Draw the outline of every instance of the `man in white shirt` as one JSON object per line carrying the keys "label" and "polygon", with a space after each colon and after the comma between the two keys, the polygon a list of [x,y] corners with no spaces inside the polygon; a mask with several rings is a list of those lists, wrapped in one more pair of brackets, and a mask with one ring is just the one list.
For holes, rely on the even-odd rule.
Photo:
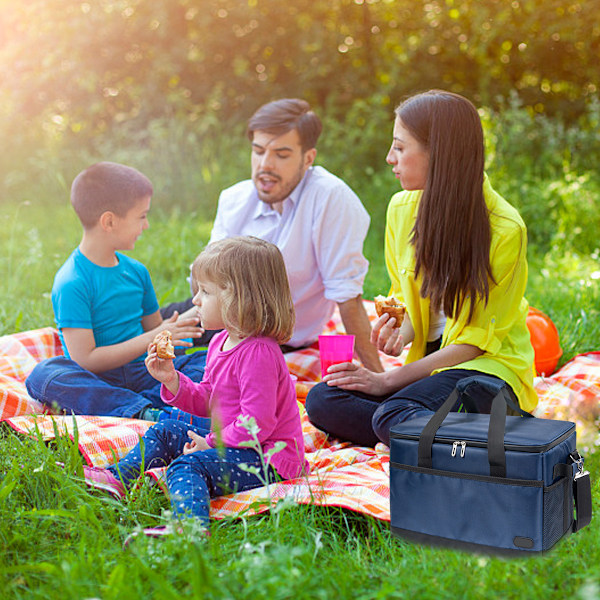
{"label": "man in white shirt", "polygon": [[383,371],[376,348],[370,343],[370,324],[362,300],[362,287],[369,265],[363,254],[363,245],[371,219],[359,199],[347,184],[320,166],[313,166],[317,151],[316,144],[322,128],[321,122],[305,101],[297,99],[282,99],[264,105],[249,119],[247,133],[252,145],[251,163],[252,178],[234,185],[221,193],[210,242],[238,235],[252,235],[274,243],[282,252],[287,269],[296,312],[296,328],[286,349],[302,348],[314,342],[337,305],[346,331],[356,336],[355,349],[362,363],[372,371]]}

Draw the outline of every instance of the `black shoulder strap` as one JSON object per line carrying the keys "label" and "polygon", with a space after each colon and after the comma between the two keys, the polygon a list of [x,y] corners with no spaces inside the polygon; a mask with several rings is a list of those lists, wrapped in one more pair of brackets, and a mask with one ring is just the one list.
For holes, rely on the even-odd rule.
{"label": "black shoulder strap", "polygon": [[[575,510],[575,515],[572,532],[576,532],[586,526],[591,522],[592,514],[592,505],[591,484],[589,472],[583,470],[582,464],[576,460],[578,467],[577,473],[573,476],[573,464],[560,463],[555,465],[553,474],[555,478],[561,476],[565,477],[572,481],[573,489],[573,498]],[[568,507],[565,501],[565,530],[572,517],[572,513],[573,507]],[[565,494],[566,498],[569,496]]]}

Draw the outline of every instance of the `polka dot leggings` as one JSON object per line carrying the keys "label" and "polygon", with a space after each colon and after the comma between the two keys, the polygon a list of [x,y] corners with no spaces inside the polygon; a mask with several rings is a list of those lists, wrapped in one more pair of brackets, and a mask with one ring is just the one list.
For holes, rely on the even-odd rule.
{"label": "polka dot leggings", "polygon": [[[195,517],[201,520],[208,527],[210,498],[262,486],[265,475],[259,454],[251,448],[230,448],[210,449],[183,455],[183,446],[190,440],[187,433],[190,429],[203,437],[209,433],[209,428],[174,420],[163,420],[153,425],[146,433],[140,443],[115,465],[108,469],[127,486],[134,482],[145,469],[167,466],[166,478],[170,496],[172,509],[175,515],[181,517]],[[278,478],[276,471],[270,466],[267,471],[268,482],[275,482]],[[241,464],[258,468],[260,477],[241,468]]]}

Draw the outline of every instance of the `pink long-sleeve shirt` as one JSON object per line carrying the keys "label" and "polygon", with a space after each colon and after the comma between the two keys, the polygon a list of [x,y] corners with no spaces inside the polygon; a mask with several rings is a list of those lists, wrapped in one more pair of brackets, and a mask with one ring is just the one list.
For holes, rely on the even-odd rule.
{"label": "pink long-sleeve shirt", "polygon": [[196,383],[183,374],[179,372],[179,389],[176,395],[171,394],[166,387],[162,385],[161,396],[164,402],[196,415],[211,417],[211,431],[205,439],[211,447],[216,447],[218,437],[226,447],[240,447],[240,442],[252,439],[251,433],[242,425],[244,419],[254,417],[259,430],[257,436],[265,455],[279,440],[285,443],[284,449],[272,455],[270,463],[282,478],[291,479],[308,472],[308,464],[304,456],[304,444],[294,384],[280,349],[276,341],[268,337],[248,337],[233,348],[224,352],[222,348],[228,334],[225,330],[213,337],[209,345],[206,368],[202,382]]}

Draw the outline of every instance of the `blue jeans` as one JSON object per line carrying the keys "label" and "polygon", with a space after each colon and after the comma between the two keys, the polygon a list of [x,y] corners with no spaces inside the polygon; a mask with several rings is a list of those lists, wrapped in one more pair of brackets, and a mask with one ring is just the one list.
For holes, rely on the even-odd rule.
{"label": "blue jeans", "polygon": [[[312,424],[335,437],[366,446],[373,446],[380,441],[388,445],[390,429],[398,423],[420,416],[427,415],[431,416],[444,402],[461,379],[478,375],[488,375],[478,371],[462,369],[449,369],[422,379],[388,396],[379,397],[346,390],[320,383],[309,392],[306,401],[306,411]],[[452,410],[456,411],[463,405],[468,412],[489,413],[494,394],[485,388],[475,385],[469,389],[470,397],[462,396]],[[511,391],[516,403],[519,402]]]}
{"label": "blue jeans", "polygon": [[[71,359],[62,356],[48,359],[41,362],[36,366],[26,380],[27,390],[30,396],[49,406],[58,405],[59,409],[69,414],[113,416],[120,417],[135,417],[143,408],[153,407],[160,408],[165,406],[160,397],[160,383],[149,374],[143,361],[128,363],[124,366],[97,374],[84,369]],[[202,381],[206,359],[206,351],[198,351],[179,356],[174,359],[174,367],[195,381]]]}
{"label": "blue jeans", "polygon": [[[265,477],[261,457],[255,450],[248,448],[227,448],[209,449],[188,454],[183,454],[183,447],[190,439],[187,432],[191,430],[204,437],[209,433],[210,419],[205,419],[202,425],[191,425],[185,421],[163,420],[153,425],[145,434],[142,441],[115,465],[108,468],[111,473],[122,480],[126,488],[135,482],[144,470],[167,466],[166,478],[173,512],[176,517],[196,517],[206,526],[209,521],[210,498],[261,486],[265,483],[256,475],[240,468],[241,463],[258,468],[261,475]],[[267,470],[266,477],[270,483],[280,478],[270,465]]]}

